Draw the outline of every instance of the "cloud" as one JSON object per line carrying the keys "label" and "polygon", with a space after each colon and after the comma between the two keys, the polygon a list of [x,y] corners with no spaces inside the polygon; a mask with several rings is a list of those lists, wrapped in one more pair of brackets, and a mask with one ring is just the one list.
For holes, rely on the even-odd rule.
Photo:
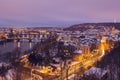
{"label": "cloud", "polygon": [[10,24],[32,24],[36,25],[34,24],[52,25],[56,26],[59,25],[64,26],[78,23],[91,22],[97,22],[106,21],[108,22],[114,20],[112,19],[117,19],[119,22],[120,15],[119,17],[120,11],[120,1],[118,0],[0,0],[0,24],[7,24],[8,22],[8,26]]}

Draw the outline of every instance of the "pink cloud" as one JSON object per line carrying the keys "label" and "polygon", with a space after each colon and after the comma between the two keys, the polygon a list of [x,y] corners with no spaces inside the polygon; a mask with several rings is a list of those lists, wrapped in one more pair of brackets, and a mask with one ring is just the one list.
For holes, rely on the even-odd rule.
{"label": "pink cloud", "polygon": [[[119,17],[120,11],[120,4],[119,6],[120,1],[118,0],[0,0],[0,20],[1,20],[0,24],[4,24],[5,21],[8,22],[8,23],[13,22],[10,24],[15,23],[25,23],[29,24],[33,23],[48,24],[55,25],[64,23],[69,24],[73,23],[72,24],[76,23],[94,21],[92,22],[106,21],[110,21],[115,18],[115,19],[119,20],[120,16]],[[4,21],[2,21],[3,19]]]}

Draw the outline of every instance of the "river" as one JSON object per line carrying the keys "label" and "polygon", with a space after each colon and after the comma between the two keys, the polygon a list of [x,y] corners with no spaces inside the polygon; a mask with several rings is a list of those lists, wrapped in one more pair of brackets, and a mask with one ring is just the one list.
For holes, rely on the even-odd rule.
{"label": "river", "polygon": [[[18,49],[17,50],[19,49],[20,53],[20,57],[25,54],[22,54],[26,51],[31,49],[37,42],[33,41],[35,42],[24,41],[18,42],[12,41],[14,42],[5,42],[1,44],[0,45],[0,54],[1,56],[0,57],[2,57],[8,55],[10,53],[12,53],[12,55],[16,55],[13,53],[17,51],[14,50]],[[6,55],[6,53],[7,53],[7,54]],[[0,59],[1,59],[2,58],[0,58]]]}

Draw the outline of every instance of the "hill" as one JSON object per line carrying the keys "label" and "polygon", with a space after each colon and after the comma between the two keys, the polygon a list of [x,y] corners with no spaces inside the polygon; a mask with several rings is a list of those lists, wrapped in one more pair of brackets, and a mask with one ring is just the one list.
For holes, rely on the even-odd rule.
{"label": "hill", "polygon": [[115,28],[120,30],[120,23],[85,23],[83,24],[79,24],[73,25],[69,27],[64,29],[64,30],[68,30],[72,31],[79,30],[83,31],[87,29],[97,28],[106,27],[115,27]]}
{"label": "hill", "polygon": [[97,67],[107,70],[108,70],[109,74],[108,72],[108,79],[106,80],[120,80],[120,44],[119,42],[119,46],[115,48],[107,55],[97,64]]}

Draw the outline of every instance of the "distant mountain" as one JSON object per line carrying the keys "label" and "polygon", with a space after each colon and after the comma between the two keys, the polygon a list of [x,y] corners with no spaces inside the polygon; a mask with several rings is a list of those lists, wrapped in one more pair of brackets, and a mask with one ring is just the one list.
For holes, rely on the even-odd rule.
{"label": "distant mountain", "polygon": [[115,27],[115,28],[120,30],[120,23],[85,23],[83,24],[79,24],[73,25],[69,27],[64,29],[64,30],[68,30],[72,31],[79,30],[83,31],[87,29],[96,28],[100,28],[104,26],[107,27]]}

